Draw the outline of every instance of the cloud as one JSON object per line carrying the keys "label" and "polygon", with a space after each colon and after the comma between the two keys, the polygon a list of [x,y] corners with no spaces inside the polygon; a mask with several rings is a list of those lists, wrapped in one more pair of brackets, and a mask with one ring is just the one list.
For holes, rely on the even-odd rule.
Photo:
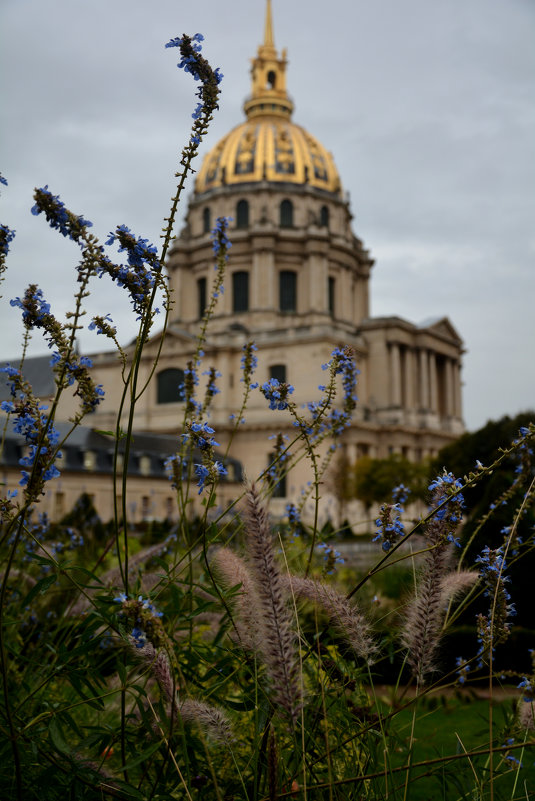
{"label": "cloud", "polygon": [[[414,0],[351,4],[343,0],[295,0],[284,4],[273,2],[276,46],[289,48],[288,88],[296,103],[295,118],[332,151],[345,188],[351,195],[355,231],[376,260],[371,291],[373,313],[397,313],[416,321],[431,315],[449,315],[468,346],[464,369],[466,421],[473,428],[488,418],[535,405],[535,373],[530,352],[535,332],[531,301],[535,293],[532,222],[535,217],[535,110],[532,99],[535,86],[535,6],[515,0],[453,0],[449,4]],[[249,90],[248,65],[263,32],[263,4],[252,10],[250,0],[233,0],[227,5],[211,0],[196,6],[164,0],[152,5],[142,0],[95,0],[85,5],[66,0],[9,0],[2,7],[4,37],[2,57],[6,79],[0,118],[3,134],[3,173],[11,183],[0,199],[2,221],[18,230],[2,295],[19,296],[28,282],[37,281],[62,314],[69,306],[75,283],[76,248],[29,214],[33,186],[48,183],[73,210],[90,218],[100,238],[122,221],[156,243],[173,189],[173,176],[191,121],[195,86],[176,68],[177,52],[162,47],[168,39],[185,31],[205,33],[205,52],[225,73],[221,108],[203,147],[204,153],[242,118],[241,105]],[[20,345],[18,310],[8,308],[0,324],[5,355],[14,356]],[[98,281],[92,303],[99,310],[120,302]],[[118,318],[125,342],[135,330],[126,303]],[[83,335],[82,347],[93,350],[102,343]]]}

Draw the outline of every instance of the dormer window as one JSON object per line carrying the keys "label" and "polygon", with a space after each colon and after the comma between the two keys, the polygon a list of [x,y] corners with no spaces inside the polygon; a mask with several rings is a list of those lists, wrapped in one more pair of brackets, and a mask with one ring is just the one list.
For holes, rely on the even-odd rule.
{"label": "dormer window", "polygon": [[95,470],[96,466],[96,461],[97,461],[95,451],[88,450],[83,453],[83,461],[84,469],[90,471]]}
{"label": "dormer window", "polygon": [[139,462],[139,470],[142,475],[146,476],[150,475],[151,471],[151,459],[149,455],[141,455]]}

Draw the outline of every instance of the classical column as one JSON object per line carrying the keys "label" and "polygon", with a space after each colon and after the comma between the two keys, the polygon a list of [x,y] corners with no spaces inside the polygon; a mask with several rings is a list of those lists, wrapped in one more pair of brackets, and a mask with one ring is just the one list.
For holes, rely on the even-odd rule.
{"label": "classical column", "polygon": [[429,409],[434,412],[439,412],[438,399],[438,388],[437,375],[436,354],[430,350],[428,359],[429,379]]}
{"label": "classical column", "polygon": [[447,358],[445,360],[445,398],[444,400],[445,416],[453,416],[454,412],[453,382],[452,367],[452,363],[451,359]]}
{"label": "classical column", "polygon": [[354,465],[358,458],[357,447],[356,443],[348,443],[345,447],[345,454],[350,465]]}
{"label": "classical column", "polygon": [[308,295],[305,309],[307,312],[312,311],[328,311],[328,288],[327,267],[326,260],[322,254],[314,253],[310,253],[307,260],[306,269],[303,275],[306,279],[308,283]]}
{"label": "classical column", "polygon": [[429,382],[428,359],[427,351],[422,347],[419,351],[419,381],[420,403],[420,407],[424,410],[428,410],[430,405],[429,398]]}
{"label": "classical column", "polygon": [[253,251],[252,266],[252,273],[250,279],[250,308],[255,309],[267,309],[272,310],[278,308],[278,276],[275,266],[275,259],[273,250],[265,248],[257,251]]}
{"label": "classical column", "polygon": [[415,362],[413,348],[406,348],[405,353],[404,367],[405,371],[405,378],[404,382],[405,390],[405,405],[408,409],[412,409],[416,406],[415,389]]}
{"label": "classical column", "polygon": [[323,312],[328,311],[328,272],[327,243],[321,240],[311,239],[305,243],[305,252],[307,253],[306,266],[302,276],[306,285],[304,309],[307,312]]}
{"label": "classical column", "polygon": [[391,386],[391,405],[397,407],[401,406],[401,365],[399,344],[395,343],[390,343],[390,358]]}
{"label": "classical column", "polygon": [[461,381],[461,376],[460,372],[461,368],[459,361],[455,360],[453,363],[454,394],[455,402],[455,416],[462,419],[462,404]]}

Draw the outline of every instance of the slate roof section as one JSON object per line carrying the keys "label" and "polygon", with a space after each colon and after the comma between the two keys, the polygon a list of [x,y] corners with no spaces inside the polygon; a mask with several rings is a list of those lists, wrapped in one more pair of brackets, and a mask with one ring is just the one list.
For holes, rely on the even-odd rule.
{"label": "slate roof section", "polygon": [[[30,357],[25,359],[22,372],[25,379],[32,386],[35,397],[40,398],[47,398],[55,395],[56,390],[54,373],[50,363],[51,353],[40,356]],[[4,374],[0,378],[0,399],[4,400],[10,398],[10,392]],[[9,362],[12,366],[18,368],[20,360],[16,359]]]}
{"label": "slate roof section", "polygon": [[[88,472],[112,475],[113,471],[114,441],[113,437],[90,427],[78,426],[70,435],[65,444],[61,447],[62,459],[58,466],[61,472]],[[176,453],[180,443],[177,436],[156,434],[144,432],[134,432],[129,453],[128,470],[129,475],[142,475],[148,478],[167,478],[165,463],[168,458]],[[0,455],[0,466],[19,467],[19,460],[24,455],[26,444],[23,436],[14,432],[12,421],[9,421],[3,451]],[[243,472],[241,463],[237,460],[216,454],[217,458],[225,465],[229,475],[221,477],[223,481],[243,482]],[[69,423],[58,422],[54,425],[60,434],[60,440],[67,435],[71,427]],[[89,452],[94,455],[91,468],[87,467],[85,455]],[[119,453],[124,455],[126,444],[124,439],[119,442]],[[201,461],[200,455],[194,454],[194,461]],[[0,425],[3,429],[3,423],[4,414],[0,418]]]}

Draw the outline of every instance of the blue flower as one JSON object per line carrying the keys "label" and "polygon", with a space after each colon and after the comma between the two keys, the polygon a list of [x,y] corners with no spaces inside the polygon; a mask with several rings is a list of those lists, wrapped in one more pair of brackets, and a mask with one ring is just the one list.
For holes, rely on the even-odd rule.
{"label": "blue flower", "polygon": [[483,659],[496,645],[505,641],[509,637],[511,625],[508,619],[516,613],[506,586],[510,579],[504,573],[506,566],[502,548],[493,550],[486,546],[481,555],[476,558],[476,563],[480,564],[480,573],[485,585],[484,595],[490,599],[490,608],[486,616],[482,614],[477,616],[477,622],[478,640],[480,644],[478,652],[479,659],[478,666],[482,665]]}
{"label": "blue flower", "polygon": [[523,698],[524,702],[528,703],[533,702],[535,695],[533,686],[530,680],[525,677],[524,676],[522,680],[517,686],[518,688],[523,690]]}
{"label": "blue flower", "polygon": [[289,523],[293,525],[297,525],[300,521],[300,514],[297,508],[294,503],[289,503],[286,507],[286,513],[288,517]]}
{"label": "blue flower", "polygon": [[405,532],[401,517],[402,507],[398,502],[391,504],[383,504],[380,509],[379,516],[376,520],[377,531],[375,536],[372,541],[375,542],[383,539],[382,548],[385,552],[389,551],[393,544],[404,536]]}
{"label": "blue flower", "polygon": [[119,252],[128,252],[127,261],[131,267],[142,267],[146,264],[150,267],[156,266],[158,262],[158,250],[155,245],[150,244],[148,240],[141,237],[135,237],[126,225],[119,225],[116,229],[115,233],[111,232],[105,244],[109,246],[113,244],[116,240],[119,242]]}
{"label": "blue flower", "polygon": [[334,573],[336,564],[343,564],[345,561],[340,552],[324,542],[317,545],[317,550],[324,550],[324,561],[325,563],[324,570],[328,575],[332,575]]}
{"label": "blue flower", "polygon": [[458,679],[459,684],[463,685],[466,681],[467,675],[470,670],[470,666],[464,658],[459,656],[456,660],[457,671]]}
{"label": "blue flower", "polygon": [[198,494],[201,494],[205,487],[206,482],[210,476],[210,472],[206,466],[199,463],[193,465],[195,473],[198,479],[197,484],[199,488]]}
{"label": "blue flower", "polygon": [[35,203],[30,212],[36,216],[43,212],[51,227],[57,229],[63,236],[68,237],[78,243],[87,228],[92,226],[92,222],[83,218],[83,216],[77,216],[68,210],[58,196],[54,196],[48,189],[48,185],[36,190],[34,195]]}
{"label": "blue flower", "polygon": [[[255,354],[258,349],[256,345],[252,340],[243,345],[243,354],[241,358],[241,369],[243,372],[243,376],[240,380],[248,385],[252,376],[258,365],[258,360]],[[257,384],[255,386],[251,385],[251,388],[256,388]]]}
{"label": "blue flower", "polygon": [[144,631],[137,626],[132,629],[131,636],[133,638],[134,642],[136,648],[142,648],[146,645],[147,637]]}
{"label": "blue flower", "polygon": [[29,327],[42,325],[51,312],[50,304],[44,300],[43,293],[41,289],[32,284],[27,290],[22,301],[20,296],[10,300],[11,307],[18,307],[23,311],[22,318],[24,323]]}
{"label": "blue flower", "polygon": [[233,218],[221,216],[217,218],[215,225],[212,231],[212,247],[213,251],[218,258],[221,254],[226,259],[228,259],[228,251],[232,245],[227,235],[228,227]]}
{"label": "blue flower", "polygon": [[4,225],[0,223],[0,254],[7,256],[9,250],[9,246],[15,236],[15,231]]}
{"label": "blue flower", "polygon": [[403,483],[393,489],[392,492],[393,502],[399,504],[403,507],[406,502],[411,491],[403,485]]}
{"label": "blue flower", "polygon": [[288,396],[294,393],[294,388],[292,385],[285,383],[281,383],[275,378],[271,378],[270,380],[262,385],[261,390],[265,397],[269,402],[269,408],[273,410],[283,410],[288,408]]}

